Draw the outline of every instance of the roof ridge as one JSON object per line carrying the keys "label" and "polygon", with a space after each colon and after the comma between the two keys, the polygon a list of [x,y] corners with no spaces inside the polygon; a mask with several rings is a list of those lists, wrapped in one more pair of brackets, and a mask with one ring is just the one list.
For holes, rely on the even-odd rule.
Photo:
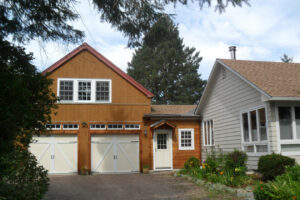
{"label": "roof ridge", "polygon": [[276,63],[280,64],[293,65],[300,65],[300,63],[298,63],[292,62],[288,63],[277,61],[268,61],[252,60],[247,60],[235,59],[237,60],[229,59],[221,58],[217,58],[217,60],[222,60],[220,61],[224,60],[228,61],[232,61],[235,62],[233,61],[241,62],[245,61],[246,62],[253,62],[268,63]]}

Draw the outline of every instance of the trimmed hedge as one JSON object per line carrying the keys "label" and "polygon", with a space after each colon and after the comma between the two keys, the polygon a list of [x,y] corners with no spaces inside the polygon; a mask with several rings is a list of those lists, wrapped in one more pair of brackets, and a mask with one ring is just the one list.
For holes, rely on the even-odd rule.
{"label": "trimmed hedge", "polygon": [[259,158],[258,167],[258,172],[260,172],[263,176],[263,178],[265,181],[274,180],[276,176],[278,176],[284,173],[287,166],[294,166],[295,164],[295,159],[278,154],[273,153],[269,155],[262,156]]}

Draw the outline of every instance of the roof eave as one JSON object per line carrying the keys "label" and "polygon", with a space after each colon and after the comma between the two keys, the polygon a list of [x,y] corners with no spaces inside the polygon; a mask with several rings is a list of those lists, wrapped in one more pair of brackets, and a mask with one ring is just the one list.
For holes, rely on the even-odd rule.
{"label": "roof eave", "polygon": [[275,97],[271,97],[267,100],[270,101],[300,101],[300,97],[283,97],[277,96]]}

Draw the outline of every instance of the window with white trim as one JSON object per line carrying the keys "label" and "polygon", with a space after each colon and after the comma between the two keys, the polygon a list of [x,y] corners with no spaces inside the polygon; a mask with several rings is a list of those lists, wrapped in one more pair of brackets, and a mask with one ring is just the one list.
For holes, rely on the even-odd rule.
{"label": "window with white trim", "polygon": [[266,153],[268,152],[268,145],[267,128],[267,124],[266,111],[265,107],[257,107],[259,108],[249,110],[241,113],[241,121],[242,145],[242,149],[246,152],[251,154],[251,153],[255,154]]}
{"label": "window with white trim", "polygon": [[104,124],[90,124],[90,129],[93,130],[105,130],[106,129],[106,125]]}
{"label": "window with white trim", "polygon": [[78,101],[91,101],[91,81],[78,81]]}
{"label": "window with white trim", "polygon": [[109,101],[109,94],[110,92],[109,81],[96,81],[96,101]]}
{"label": "window with white trim", "polygon": [[73,101],[73,81],[71,80],[67,81],[69,80],[60,80],[59,83],[59,97],[60,101]]}
{"label": "window with white trim", "polygon": [[78,79],[72,78],[58,78],[57,94],[59,95],[60,102],[63,103],[111,103],[112,99],[111,88],[111,80],[109,79],[82,79],[76,78]]}
{"label": "window with white trim", "polygon": [[77,124],[63,124],[63,129],[66,130],[78,130],[79,129],[79,125]]}
{"label": "window with white trim", "polygon": [[126,129],[129,130],[139,130],[140,128],[140,124],[125,124],[125,131]]}
{"label": "window with white trim", "polygon": [[109,130],[122,130],[123,128],[123,124],[108,124],[107,127]]}
{"label": "window with white trim", "polygon": [[280,144],[281,152],[300,152],[300,106],[279,106],[278,109],[279,134],[280,136]]}
{"label": "window with white trim", "polygon": [[178,129],[179,135],[179,150],[194,150],[194,129]]}
{"label": "window with white trim", "polygon": [[46,127],[46,129],[51,130],[60,130],[61,128],[61,124],[47,124]]}
{"label": "window with white trim", "polygon": [[203,145],[206,146],[213,146],[214,144],[214,133],[213,124],[213,120],[205,120],[207,121],[203,121],[202,124],[203,141]]}

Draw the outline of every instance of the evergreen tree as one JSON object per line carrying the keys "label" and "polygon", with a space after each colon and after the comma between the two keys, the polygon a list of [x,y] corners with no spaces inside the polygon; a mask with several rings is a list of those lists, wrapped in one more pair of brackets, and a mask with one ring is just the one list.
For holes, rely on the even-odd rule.
{"label": "evergreen tree", "polygon": [[195,104],[200,98],[206,82],[202,80],[197,72],[202,59],[194,48],[187,47],[183,44],[183,40],[179,36],[178,28],[169,17],[165,16],[155,23],[148,33],[144,37],[141,47],[135,50],[132,61],[128,65],[128,74],[131,76],[155,94],[153,101],[156,104]]}
{"label": "evergreen tree", "polygon": [[281,56],[281,61],[286,63],[290,63],[293,62],[293,57],[289,57],[287,54],[283,54],[282,58]]}

